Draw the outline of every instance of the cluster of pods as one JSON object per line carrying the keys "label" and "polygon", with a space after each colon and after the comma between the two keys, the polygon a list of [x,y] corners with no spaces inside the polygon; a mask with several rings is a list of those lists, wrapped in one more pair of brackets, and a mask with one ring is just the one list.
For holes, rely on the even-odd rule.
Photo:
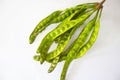
{"label": "cluster of pods", "polygon": [[[68,8],[64,10],[59,10],[55,11],[41,21],[40,21],[31,34],[29,38],[30,45],[31,44],[32,44],[39,33],[46,29],[46,27],[47,27],[52,24],[59,23],[56,28],[49,32],[43,39],[38,48],[36,53],[38,54],[34,56],[34,58],[35,60],[40,62],[41,64],[45,61],[46,61],[52,64],[48,70],[49,73],[53,71],[58,63],[62,61],[64,61],[65,62],[63,68],[60,78],[60,80],[65,80],[68,68],[70,64],[73,60],[81,57],[89,50],[96,40],[98,35],[100,24],[100,19],[103,7],[102,4],[103,4],[105,0],[103,0],[103,1],[99,3],[97,2],[81,4],[74,7]],[[71,44],[66,50],[66,48],[71,39],[71,38],[79,27],[81,27],[81,25],[85,23],[86,20],[89,20],[82,30],[79,35]],[[48,52],[50,48],[53,43],[54,41],[57,45],[56,49],[50,52]]]}

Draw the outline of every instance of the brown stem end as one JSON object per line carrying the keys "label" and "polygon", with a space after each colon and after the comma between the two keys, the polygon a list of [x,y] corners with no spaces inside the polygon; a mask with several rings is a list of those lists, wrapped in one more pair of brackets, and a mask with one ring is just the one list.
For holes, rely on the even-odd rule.
{"label": "brown stem end", "polygon": [[106,0],[103,0],[103,1],[97,4],[96,5],[96,9],[98,9],[102,8],[104,3]]}

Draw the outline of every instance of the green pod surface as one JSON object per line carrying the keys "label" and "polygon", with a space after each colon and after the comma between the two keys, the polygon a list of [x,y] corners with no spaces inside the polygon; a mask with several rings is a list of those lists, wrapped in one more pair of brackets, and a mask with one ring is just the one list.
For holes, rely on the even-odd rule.
{"label": "green pod surface", "polygon": [[34,42],[34,41],[37,35],[41,32],[48,26],[53,23],[57,23],[61,21],[62,21],[73,13],[77,10],[80,9],[78,10],[82,9],[86,9],[86,4],[81,4],[83,5],[80,5],[74,8],[71,8],[67,9],[64,11],[59,10],[54,12],[45,18],[41,21],[40,21],[31,34],[29,38],[30,45],[31,44]]}
{"label": "green pod surface", "polygon": [[71,57],[75,55],[75,53],[77,53],[80,48],[84,45],[91,31],[92,30],[96,20],[97,14],[96,15],[91,21],[88,22],[88,23],[82,31],[78,37],[71,45],[65,52],[65,54],[64,52],[62,56],[64,57],[62,58],[61,59],[60,61],[62,61],[62,59],[66,59],[65,58],[65,55],[68,55],[66,57]]}
{"label": "green pod surface", "polygon": [[72,45],[72,46],[68,51],[66,59],[62,72],[60,79],[61,80],[65,80],[67,72],[68,69],[70,64],[74,58],[76,52],[77,53],[79,49],[79,47],[80,49],[86,40],[89,34],[93,28],[94,25],[96,20],[97,14],[85,27],[78,38],[77,37],[77,41],[76,39],[75,41]]}
{"label": "green pod surface", "polygon": [[[50,60],[61,54],[66,47],[72,36],[76,30],[79,26],[76,26],[75,28],[68,30],[68,31],[62,38],[59,42],[58,46],[57,46],[56,50],[55,50],[52,52],[48,53],[47,57],[46,55],[46,60]],[[71,33],[68,33],[69,32]]]}
{"label": "green pod surface", "polygon": [[81,6],[87,7],[85,8],[88,9],[95,8],[96,4],[98,4],[98,2],[93,2],[95,3],[86,3],[78,5],[77,4],[74,8],[77,10],[81,8]]}
{"label": "green pod surface", "polygon": [[[74,20],[70,21],[69,21],[75,14],[75,13],[66,19],[65,21],[58,25],[59,26],[52,31],[47,34],[43,39],[40,45],[37,50],[38,51],[36,52],[41,54],[42,62],[45,60],[46,54],[48,51],[55,38],[56,38],[62,34],[75,26],[79,24],[81,24],[91,15],[93,15],[91,14],[95,12],[93,11],[89,11],[91,12],[86,13],[80,17]],[[66,22],[67,20],[67,24]]]}
{"label": "green pod surface", "polygon": [[71,58],[70,58],[66,60],[64,64],[64,66],[62,70],[61,77],[60,75],[60,80],[65,80],[66,76],[69,66],[73,59]]}
{"label": "green pod surface", "polygon": [[35,61],[40,61],[40,55],[36,55],[33,57]]}
{"label": "green pod surface", "polygon": [[79,52],[75,57],[75,58],[79,58],[83,56],[92,46],[96,40],[97,38],[100,26],[100,18],[102,10],[100,13],[100,15],[97,22],[96,23],[94,27],[94,29],[89,40],[88,41],[79,51]]}
{"label": "green pod surface", "polygon": [[97,3],[96,2],[94,3],[87,3],[75,6],[76,7],[70,7],[72,8],[64,9],[66,10],[62,12],[61,15],[60,15],[52,20],[52,23],[57,23],[64,20],[64,19],[68,17],[76,11],[78,11],[78,10],[82,12],[83,12],[88,9],[94,9]]}
{"label": "green pod surface", "polygon": [[[71,19],[71,20],[75,18],[75,17],[79,17],[77,16],[80,15],[79,16],[89,11],[94,9],[96,4],[98,3],[94,2],[95,3],[89,3],[78,5],[70,9],[67,9],[65,13],[60,16],[57,17],[56,20],[60,21],[59,20],[58,18],[57,20],[57,18],[62,17],[60,18],[65,18],[61,16],[66,16],[70,14],[71,13],[72,15],[72,12],[79,10],[80,12],[81,13],[77,13],[79,14],[75,16]],[[59,42],[61,39],[61,37],[62,39],[64,35],[70,33],[70,31],[68,31],[66,32],[55,39],[55,42],[58,43],[59,43]]]}
{"label": "green pod surface", "polygon": [[[65,34],[71,34],[69,33],[73,30],[70,30],[57,37],[54,41],[57,43],[58,43],[63,39],[61,38],[65,38],[63,37],[67,35]],[[79,16],[82,15],[85,11],[86,9],[81,7],[81,11],[80,9],[78,14],[77,12],[76,16],[73,16],[71,19],[71,20],[74,19],[76,18],[74,17],[78,17],[79,14]],[[84,7],[84,6],[83,5],[83,7]]]}
{"label": "green pod surface", "polygon": [[65,40],[71,32],[73,28],[69,30],[62,34],[56,38],[55,37],[55,41],[54,39],[55,43],[58,43],[58,45],[62,43],[60,42],[64,42],[62,41]]}
{"label": "green pod surface", "polygon": [[[65,52],[61,53],[63,55],[60,55],[60,57],[59,62],[63,62],[62,61],[66,60],[67,56],[66,50]],[[66,53],[66,54],[65,55],[65,53]]]}
{"label": "green pod surface", "polygon": [[59,14],[63,11],[59,10],[57,11],[55,11],[41,21],[40,21],[31,34],[29,38],[29,42],[31,45],[34,41],[37,35],[41,32],[49,25],[50,25],[52,20],[59,15],[61,15]]}
{"label": "green pod surface", "polygon": [[72,8],[70,8],[64,11],[57,17],[52,20],[51,23],[57,23],[62,21],[68,17],[76,11]]}
{"label": "green pod surface", "polygon": [[56,56],[54,60],[53,58],[53,60],[49,69],[48,68],[48,73],[51,73],[56,67],[59,61],[59,57],[60,59],[59,55],[57,58]]}
{"label": "green pod surface", "polygon": [[[34,58],[34,60],[39,61],[42,65],[43,61],[44,63],[43,58],[41,58],[41,55],[36,55],[32,58]],[[50,60],[49,62],[51,62]]]}

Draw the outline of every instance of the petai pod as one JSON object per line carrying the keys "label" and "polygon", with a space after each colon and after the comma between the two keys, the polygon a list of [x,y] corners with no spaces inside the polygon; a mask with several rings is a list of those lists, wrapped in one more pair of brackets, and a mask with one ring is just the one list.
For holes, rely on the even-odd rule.
{"label": "petai pod", "polygon": [[71,58],[70,58],[65,61],[64,66],[62,70],[61,77],[60,75],[60,80],[65,80],[66,74],[69,66],[73,59]]}
{"label": "petai pod", "polygon": [[[79,15],[79,17],[83,15],[83,14],[88,12],[94,9],[92,6],[92,9],[88,10],[85,8],[86,7],[85,4],[83,9],[82,6],[79,14],[78,12],[76,15],[71,18],[71,20],[77,18]],[[70,33],[70,31],[68,31],[63,34],[57,37],[55,40],[56,43],[60,43],[59,42],[64,35],[68,33]]]}
{"label": "petai pod", "polygon": [[79,49],[80,48],[81,48],[85,42],[89,34],[93,28],[94,25],[96,20],[97,14],[96,15],[89,23],[88,21],[88,23],[80,34],[78,38],[73,42],[72,47],[71,45],[67,52],[66,60],[62,71],[61,78],[60,80],[65,80],[65,79],[67,72],[69,66],[71,62],[74,58],[76,52],[77,53]]}
{"label": "petai pod", "polygon": [[[60,24],[59,24],[57,28],[56,28],[52,31],[47,34],[43,39],[40,45],[37,50],[37,53],[40,53],[41,55],[42,60],[41,58],[42,62],[40,63],[43,63],[45,59],[46,54],[48,51],[55,38],[67,31],[75,26],[79,24],[81,24],[89,17],[91,17],[89,16],[93,14],[95,10],[92,11],[88,12],[89,13],[84,14],[80,17],[74,20],[69,21],[75,14],[75,13],[69,17],[68,18],[68,19],[64,21]],[[66,22],[67,20],[67,24]]]}
{"label": "petai pod", "polygon": [[66,9],[57,17],[52,20],[52,23],[57,23],[62,21],[66,18],[68,17],[76,11],[81,11],[82,13],[86,10],[89,9],[94,9],[96,4],[98,3],[89,3],[85,4],[87,3],[79,5],[78,5],[74,7]]}
{"label": "petai pod", "polygon": [[53,23],[55,23],[59,22],[63,20],[69,16],[73,13],[75,12],[75,10],[83,8],[84,5],[85,7],[85,4],[81,4],[83,5],[80,5],[74,8],[71,8],[67,9],[64,11],[61,10],[55,11],[41,21],[40,21],[31,34],[29,38],[29,41],[31,45],[34,41],[37,35],[41,32],[48,26]]}
{"label": "petai pod", "polygon": [[66,47],[72,36],[76,30],[79,26],[78,24],[77,26],[76,26],[73,28],[67,31],[65,35],[64,34],[60,41],[56,49],[52,52],[48,53],[47,57],[46,55],[46,60],[50,60],[61,54]]}
{"label": "petai pod", "polygon": [[52,72],[55,68],[57,65],[59,61],[59,57],[60,59],[59,55],[58,57],[56,57],[52,60],[50,68],[48,69],[48,73]]}
{"label": "petai pod", "polygon": [[[56,67],[59,62],[64,61],[65,61],[63,68],[61,73],[60,80],[66,80],[67,71],[68,71],[70,65],[73,60],[81,57],[92,47],[96,40],[99,32],[100,24],[100,19],[102,12],[103,5],[102,4],[106,1],[104,0],[102,2],[98,3],[99,2],[81,4],[74,7],[68,8],[64,10],[59,10],[55,11],[47,17],[40,21],[31,34],[29,38],[29,43],[32,44],[36,38],[39,33],[46,29],[49,25],[57,23],[59,23],[56,28],[49,32],[42,40],[36,51],[37,55],[34,56],[34,60],[38,61],[42,64],[45,60],[46,61],[51,64],[48,70],[48,73],[52,72]],[[69,47],[68,44],[69,43],[71,38],[77,29],[84,23],[85,23],[87,22],[87,23],[76,39],[72,42],[70,46]],[[53,43],[54,42],[58,43],[57,44],[57,48],[50,52],[49,51],[48,53],[49,49]],[[88,22],[86,20],[88,19],[89,20]],[[87,18],[91,17],[90,18],[90,19]],[[68,46],[68,48],[66,47]]]}
{"label": "petai pod", "polygon": [[74,57],[77,58],[82,57],[92,46],[96,40],[97,38],[100,26],[100,18],[102,11],[102,9],[99,15],[98,20],[95,25],[94,28],[94,29],[91,35],[89,40],[88,41],[79,51],[79,53]]}
{"label": "petai pod", "polygon": [[[78,17],[78,14],[80,16],[85,13],[90,11],[91,10],[95,9],[95,5],[98,3],[96,2],[92,3],[87,3],[75,6],[76,7],[71,8],[71,13],[73,9],[75,12],[75,10],[79,10],[80,13],[77,13],[73,18],[72,16],[71,20],[75,18],[76,17]],[[55,41],[56,43],[60,43],[59,42],[64,35],[70,33],[70,30],[61,35],[56,38]],[[65,10],[68,11],[64,14],[69,14],[70,10],[69,12],[70,9]],[[57,18],[61,17],[62,19],[62,16],[65,16],[65,15],[61,15],[60,17],[59,15],[56,19],[57,21]]]}
{"label": "petai pod", "polygon": [[[81,48],[85,43],[91,31],[92,30],[96,20],[98,12],[97,14],[96,12],[96,16],[90,21],[88,23],[85,27],[81,32],[77,39],[72,43],[69,47],[62,55],[63,56],[68,55],[66,57],[69,56],[67,57],[74,56],[74,54],[78,52],[79,48]],[[64,59],[66,58],[64,57],[60,59]],[[60,61],[61,61],[62,60],[60,60]]]}
{"label": "petai pod", "polygon": [[42,31],[49,25],[51,24],[51,20],[53,20],[53,18],[57,17],[59,15],[61,15],[59,14],[63,11],[60,10],[56,11],[55,11],[47,17],[41,21],[40,21],[31,34],[29,38],[29,41],[31,45],[34,41],[37,35]]}
{"label": "petai pod", "polygon": [[[41,53],[41,55],[42,57],[40,57],[41,58],[41,61],[40,62],[43,63],[44,59],[43,59],[48,51],[48,50],[54,39],[52,39],[52,36],[54,37],[56,35],[56,37],[59,32],[62,32],[62,30],[60,28],[57,31],[55,31],[56,29],[53,30],[52,32],[50,32],[45,36],[41,43],[40,46],[38,47],[38,49],[37,49],[37,53]],[[40,51],[40,49],[44,51]],[[46,43],[47,41],[48,43]],[[48,41],[49,41],[49,42]],[[44,45],[45,44],[45,45]],[[40,47],[41,47],[41,48]],[[40,52],[39,51],[40,51]]]}

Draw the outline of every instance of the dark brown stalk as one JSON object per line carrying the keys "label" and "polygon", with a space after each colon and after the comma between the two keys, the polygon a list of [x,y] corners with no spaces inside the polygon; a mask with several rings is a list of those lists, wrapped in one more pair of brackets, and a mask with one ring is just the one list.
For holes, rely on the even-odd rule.
{"label": "dark brown stalk", "polygon": [[99,3],[96,5],[96,9],[99,9],[103,7],[103,3],[107,0],[103,0],[103,1]]}

